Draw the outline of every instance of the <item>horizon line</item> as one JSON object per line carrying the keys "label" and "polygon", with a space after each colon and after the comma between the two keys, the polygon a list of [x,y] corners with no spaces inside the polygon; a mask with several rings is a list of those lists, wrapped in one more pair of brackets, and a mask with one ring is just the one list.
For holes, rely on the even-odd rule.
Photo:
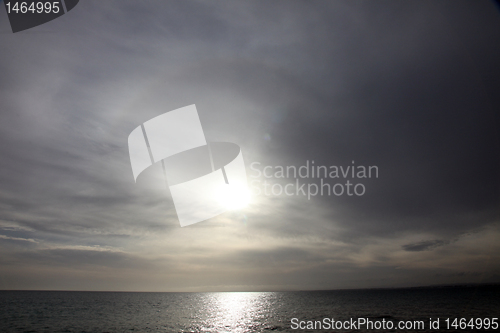
{"label": "horizon line", "polygon": [[500,282],[494,282],[490,283],[472,283],[450,284],[424,285],[420,286],[400,287],[383,287],[361,288],[349,288],[327,289],[308,289],[286,290],[279,290],[241,291],[162,291],[137,291],[115,290],[86,290],[42,289],[0,289],[0,292],[11,292],[15,291],[22,292],[88,292],[115,293],[260,293],[283,292],[318,292],[341,291],[350,291],[373,290],[399,290],[410,289],[443,288],[477,287],[500,287]]}

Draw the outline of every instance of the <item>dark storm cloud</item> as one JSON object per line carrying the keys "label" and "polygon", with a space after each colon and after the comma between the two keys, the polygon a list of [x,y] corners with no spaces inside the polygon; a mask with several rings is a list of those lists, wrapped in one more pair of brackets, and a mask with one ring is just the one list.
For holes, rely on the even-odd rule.
{"label": "dark storm cloud", "polygon": [[449,243],[448,241],[440,240],[427,240],[429,241],[424,241],[416,243],[407,244],[402,246],[402,247],[405,251],[409,251],[414,252],[430,250],[435,248],[441,246],[445,245]]}
{"label": "dark storm cloud", "polygon": [[[31,247],[17,258],[28,266],[38,262],[51,267],[83,262],[87,264],[140,267],[139,262],[167,262],[172,274],[188,275],[204,262],[213,271],[210,282],[191,281],[198,285],[215,285],[218,268],[244,267],[243,263],[264,270],[276,263],[290,263],[300,272],[286,280],[296,287],[310,280],[309,263],[318,264],[316,281],[325,287],[335,270],[343,271],[345,282],[360,267],[387,265],[373,270],[380,281],[404,261],[387,253],[400,250],[405,255],[434,255],[458,244],[446,240],[498,221],[500,147],[498,130],[500,33],[499,16],[489,2],[409,2],[393,3],[302,1],[203,2],[85,1],[65,16],[34,29],[42,33],[2,34],[0,96],[0,245],[5,253]],[[317,165],[378,165],[380,178],[365,180],[366,194],[361,197],[259,197],[247,211],[244,224],[239,214],[226,214],[221,220],[232,220],[229,234],[220,220],[181,230],[168,192],[144,188],[155,179],[133,182],[126,143],[128,134],[139,124],[159,114],[196,103],[208,141],[231,141],[240,144],[247,167],[256,160],[263,165],[301,165],[313,159]],[[224,277],[225,285],[239,285],[234,276],[242,278],[236,270]],[[10,32],[4,11],[0,11],[0,29]],[[270,285],[280,284],[277,276],[261,280]],[[468,243],[462,245],[472,253],[480,252]],[[94,246],[113,247],[107,251],[93,251]],[[67,246],[87,246],[86,250],[71,249]],[[195,245],[206,254],[198,257]],[[373,257],[365,251],[374,245]],[[464,268],[457,260],[456,269],[463,272]]]}
{"label": "dark storm cloud", "polygon": [[[307,160],[313,160],[320,165],[349,165],[352,160],[365,165],[377,165],[380,169],[380,179],[367,182],[367,195],[362,198],[323,198],[324,203],[346,212],[339,222],[354,232],[384,234],[406,230],[431,230],[437,232],[457,232],[482,223],[491,223],[498,215],[499,182],[498,169],[499,162],[498,136],[494,98],[483,87],[481,82],[483,73],[477,71],[476,61],[489,70],[490,84],[498,87],[499,67],[490,52],[498,52],[498,25],[487,31],[490,39],[483,39],[481,44],[469,38],[453,17],[446,17],[446,9],[442,8],[440,15],[429,16],[417,11],[403,29],[360,31],[345,32],[358,42],[359,53],[353,53],[339,65],[350,67],[358,66],[357,83],[348,78],[344,81],[350,87],[339,94],[332,89],[330,96],[315,96],[304,89],[298,89],[284,119],[270,132],[273,142],[270,146],[268,156],[284,156],[291,164],[302,165]],[[369,37],[374,41],[384,40],[383,58],[366,59],[366,54],[375,51],[379,45],[373,45],[365,40]],[[382,24],[378,15],[366,15],[368,25],[378,26]],[[320,87],[334,86],[337,76],[318,82]],[[407,15],[408,8],[401,8],[399,17]],[[413,43],[402,43],[406,35]],[[469,58],[468,53],[473,53],[475,59]],[[332,55],[332,69],[336,66]],[[409,46],[414,52],[406,52]],[[361,13],[368,8],[359,8]],[[479,15],[472,20],[481,20]]]}

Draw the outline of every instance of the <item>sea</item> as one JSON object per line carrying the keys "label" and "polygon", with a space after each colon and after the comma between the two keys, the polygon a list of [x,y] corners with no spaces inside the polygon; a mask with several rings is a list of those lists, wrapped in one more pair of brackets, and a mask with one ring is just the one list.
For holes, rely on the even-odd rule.
{"label": "sea", "polygon": [[498,322],[500,315],[500,286],[461,286],[422,288],[276,292],[106,292],[62,291],[0,291],[0,332],[80,332],[297,332],[456,332],[499,331]]}

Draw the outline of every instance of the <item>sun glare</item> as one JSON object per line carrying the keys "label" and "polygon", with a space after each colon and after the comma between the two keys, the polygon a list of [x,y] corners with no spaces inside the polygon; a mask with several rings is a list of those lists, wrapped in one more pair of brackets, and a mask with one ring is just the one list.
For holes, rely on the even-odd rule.
{"label": "sun glare", "polygon": [[244,208],[249,204],[250,198],[250,192],[246,185],[240,184],[225,184],[220,187],[217,194],[219,202],[229,210],[236,210]]}

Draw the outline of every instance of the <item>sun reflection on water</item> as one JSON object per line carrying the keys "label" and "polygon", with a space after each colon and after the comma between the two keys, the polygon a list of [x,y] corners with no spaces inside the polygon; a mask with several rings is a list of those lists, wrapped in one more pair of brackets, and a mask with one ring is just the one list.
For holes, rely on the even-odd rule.
{"label": "sun reflection on water", "polygon": [[220,293],[210,293],[206,295],[204,307],[207,312],[207,316],[205,321],[203,330],[208,331],[227,332],[251,332],[256,327],[261,325],[262,317],[264,313],[269,314],[269,297],[271,293],[249,292],[222,292]]}

